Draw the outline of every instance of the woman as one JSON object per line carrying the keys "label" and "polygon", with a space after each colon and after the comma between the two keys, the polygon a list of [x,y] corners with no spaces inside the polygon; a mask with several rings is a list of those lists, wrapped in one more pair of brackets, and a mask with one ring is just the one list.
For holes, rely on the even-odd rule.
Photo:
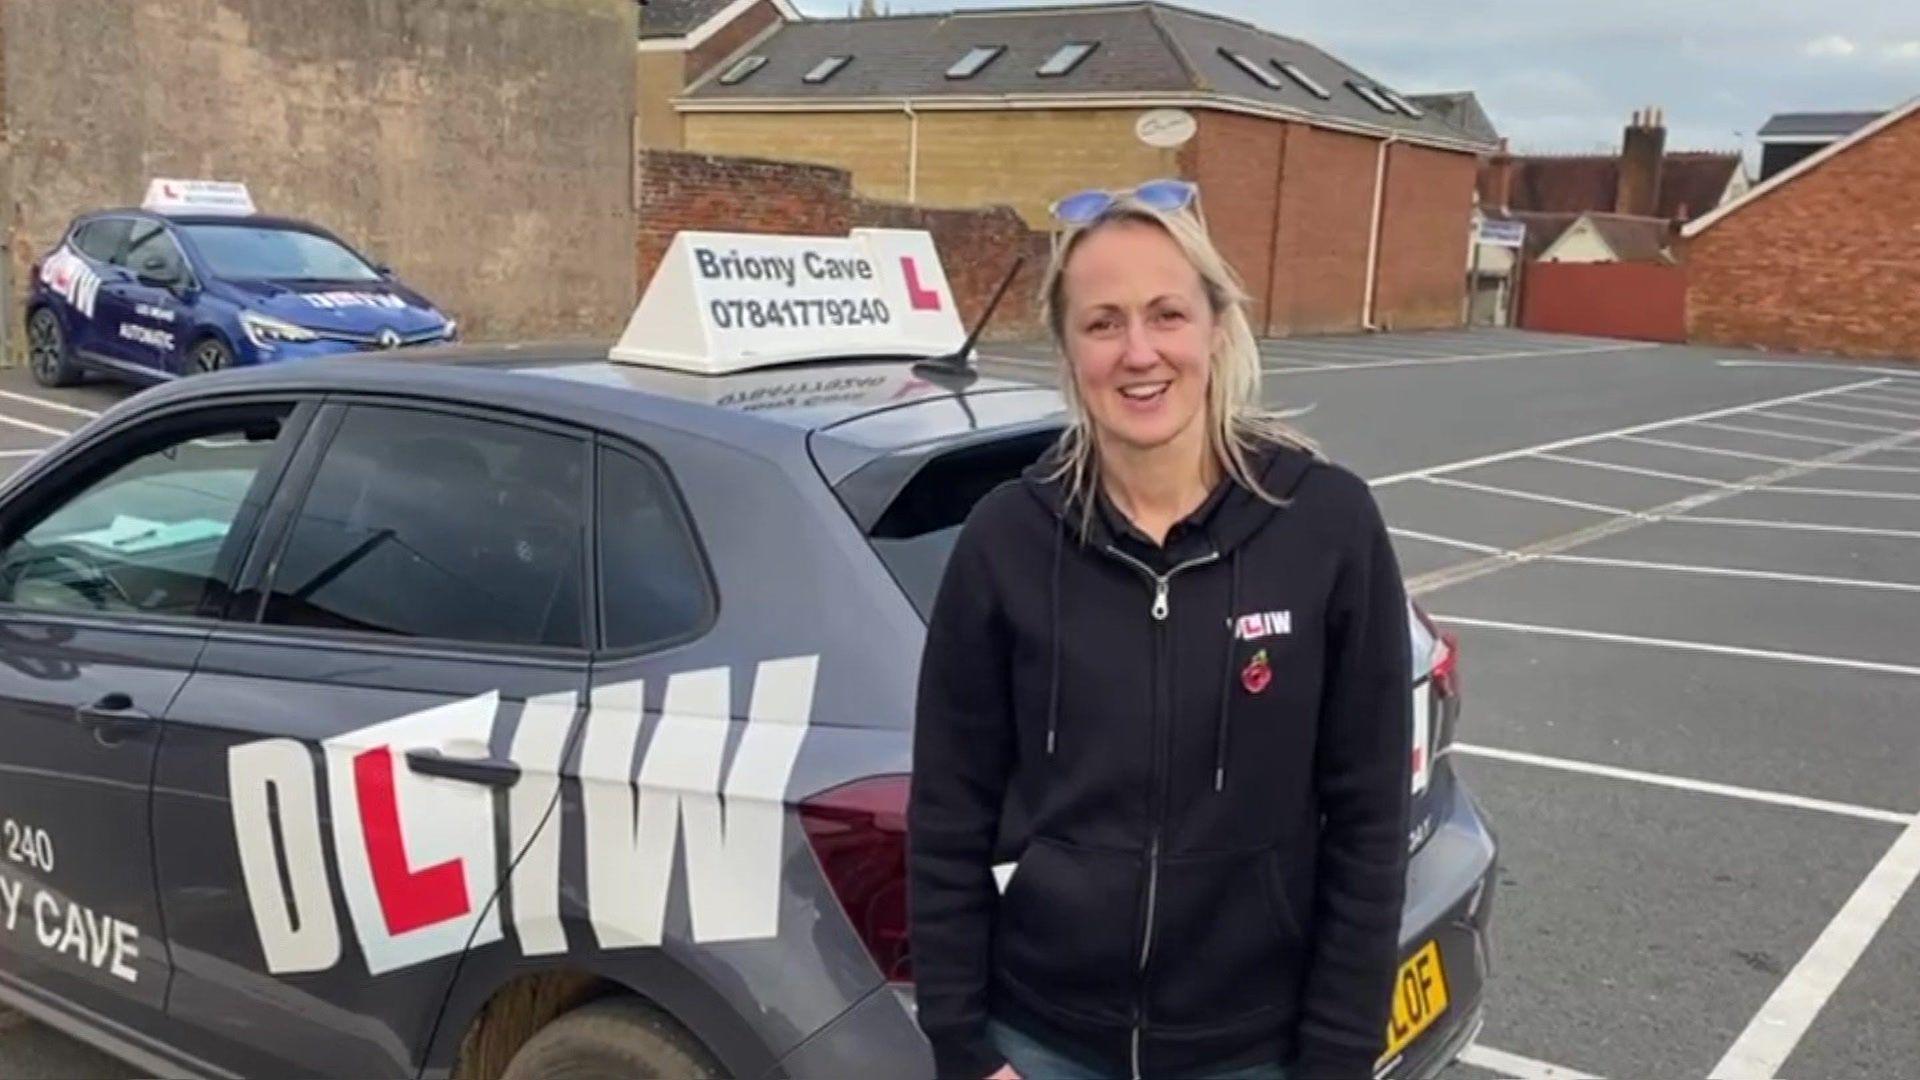
{"label": "woman", "polygon": [[[921,676],[909,834],[913,954],[919,1014],[942,1077],[1368,1077],[1385,1042],[1404,884],[1410,748],[1410,647],[1403,587],[1381,517],[1362,479],[1319,458],[1307,441],[1259,405],[1259,361],[1239,286],[1193,210],[1193,185],[1165,180],[1124,194],[1086,193],[1056,207],[1068,226],[1045,284],[1046,319],[1059,351],[1072,424],[1051,455],[979,502],[958,539],[931,618]],[[992,867],[1018,860],[1000,896]]]}

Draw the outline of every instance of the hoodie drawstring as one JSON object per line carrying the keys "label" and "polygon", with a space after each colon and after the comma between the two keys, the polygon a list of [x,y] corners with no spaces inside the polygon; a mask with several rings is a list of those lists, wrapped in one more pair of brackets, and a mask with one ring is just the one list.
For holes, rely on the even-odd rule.
{"label": "hoodie drawstring", "polygon": [[1229,636],[1222,667],[1221,692],[1217,725],[1214,787],[1215,793],[1223,791],[1224,775],[1228,749],[1230,707],[1232,700],[1232,679],[1238,635],[1238,629],[1233,616],[1239,609],[1238,593],[1239,585],[1240,553],[1237,547],[1229,557],[1229,598],[1228,609]]}
{"label": "hoodie drawstring", "polygon": [[1061,670],[1063,633],[1061,628],[1063,583],[1062,564],[1066,525],[1063,517],[1057,521],[1052,564],[1051,585],[1052,616],[1051,621],[1051,668],[1046,745],[1046,755],[1051,758],[1055,752],[1061,692]]}

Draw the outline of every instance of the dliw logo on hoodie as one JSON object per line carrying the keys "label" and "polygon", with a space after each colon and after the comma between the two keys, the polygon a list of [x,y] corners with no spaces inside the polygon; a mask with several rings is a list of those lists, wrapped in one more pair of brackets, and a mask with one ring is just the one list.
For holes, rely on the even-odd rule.
{"label": "dliw logo on hoodie", "polygon": [[1282,611],[1255,613],[1243,615],[1230,620],[1235,639],[1244,642],[1253,642],[1276,636],[1291,634],[1291,610]]}

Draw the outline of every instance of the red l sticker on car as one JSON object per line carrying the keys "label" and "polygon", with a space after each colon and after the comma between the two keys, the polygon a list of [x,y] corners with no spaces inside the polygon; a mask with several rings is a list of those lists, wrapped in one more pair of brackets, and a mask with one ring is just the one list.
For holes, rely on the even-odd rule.
{"label": "red l sticker on car", "polygon": [[941,310],[941,297],[938,291],[925,288],[920,281],[915,260],[910,257],[901,257],[901,262],[911,306],[914,310]]}
{"label": "red l sticker on car", "polygon": [[397,935],[461,917],[471,911],[462,859],[451,859],[417,871],[411,869],[402,832],[394,780],[391,748],[380,747],[357,754],[354,759],[355,788],[370,871],[388,933]]}

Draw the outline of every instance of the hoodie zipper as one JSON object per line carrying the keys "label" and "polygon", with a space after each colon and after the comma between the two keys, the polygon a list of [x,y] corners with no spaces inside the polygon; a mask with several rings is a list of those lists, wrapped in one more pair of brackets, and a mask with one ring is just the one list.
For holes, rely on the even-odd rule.
{"label": "hoodie zipper", "polygon": [[[1146,1008],[1148,967],[1151,958],[1157,903],[1157,888],[1160,857],[1162,808],[1156,804],[1152,806],[1145,916],[1136,970],[1138,983],[1130,1045],[1130,1061],[1133,1080],[1142,1079],[1142,1042],[1148,1019]],[[1184,571],[1217,562],[1220,557],[1217,551],[1176,564],[1163,574],[1154,572],[1148,565],[1109,544],[1105,550],[1110,556],[1134,568],[1148,579],[1153,588],[1153,599],[1149,612],[1154,622],[1155,721],[1154,738],[1159,743],[1166,681],[1165,662],[1165,624],[1170,614],[1170,586],[1172,578]],[[1156,766],[1161,758],[1157,744],[1155,748]],[[1155,796],[1162,784],[1156,776]]]}

